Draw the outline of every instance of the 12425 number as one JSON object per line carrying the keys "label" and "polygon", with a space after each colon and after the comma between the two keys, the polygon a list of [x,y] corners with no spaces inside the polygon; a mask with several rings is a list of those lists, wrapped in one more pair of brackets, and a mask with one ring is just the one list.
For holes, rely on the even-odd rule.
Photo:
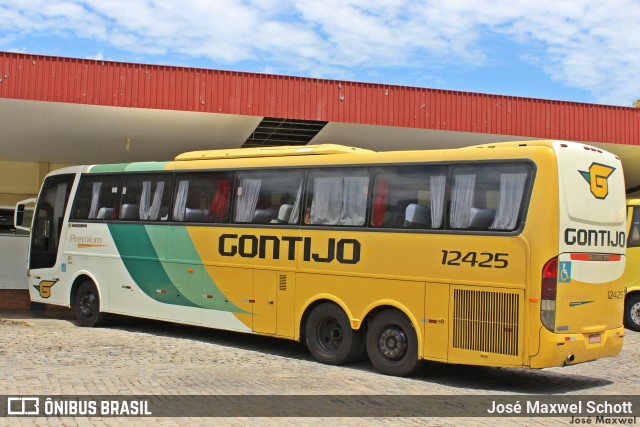
{"label": "12425 number", "polygon": [[471,267],[490,268],[506,268],[508,265],[508,253],[470,252],[464,253],[459,251],[455,251],[442,250],[443,255],[442,260],[442,265],[458,266],[462,266],[462,263],[468,263]]}

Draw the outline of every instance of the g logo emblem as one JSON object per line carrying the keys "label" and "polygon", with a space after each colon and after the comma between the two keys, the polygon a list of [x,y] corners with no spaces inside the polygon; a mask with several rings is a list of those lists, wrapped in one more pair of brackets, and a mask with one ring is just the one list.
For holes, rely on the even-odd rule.
{"label": "g logo emblem", "polygon": [[57,281],[52,281],[44,280],[39,283],[40,284],[34,286],[39,293],[42,298],[49,298],[51,295],[51,287],[57,283]]}
{"label": "g logo emblem", "polygon": [[592,163],[588,171],[579,171],[583,178],[589,183],[591,192],[596,199],[605,199],[608,194],[608,178],[615,170],[615,168],[605,165],[597,163]]}

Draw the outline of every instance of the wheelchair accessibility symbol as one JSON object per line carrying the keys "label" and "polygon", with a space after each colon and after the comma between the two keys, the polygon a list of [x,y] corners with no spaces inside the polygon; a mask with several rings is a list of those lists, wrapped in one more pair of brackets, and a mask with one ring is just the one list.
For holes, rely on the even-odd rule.
{"label": "wheelchair accessibility symbol", "polygon": [[559,273],[559,277],[558,281],[561,283],[569,283],[571,280],[571,262],[569,261],[561,261],[560,264]]}

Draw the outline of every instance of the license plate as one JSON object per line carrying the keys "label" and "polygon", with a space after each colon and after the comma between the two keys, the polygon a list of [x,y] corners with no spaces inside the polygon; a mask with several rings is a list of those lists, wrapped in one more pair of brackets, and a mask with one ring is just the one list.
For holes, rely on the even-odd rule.
{"label": "license plate", "polygon": [[589,338],[589,342],[590,344],[601,343],[601,335],[599,334],[590,334],[588,338]]}

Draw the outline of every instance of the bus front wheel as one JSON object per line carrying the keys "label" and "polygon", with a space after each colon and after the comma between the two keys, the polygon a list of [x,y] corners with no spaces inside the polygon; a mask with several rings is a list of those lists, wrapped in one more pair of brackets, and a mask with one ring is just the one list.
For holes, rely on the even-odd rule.
{"label": "bus front wheel", "polygon": [[628,297],[625,302],[624,319],[624,325],[628,328],[635,331],[640,331],[640,294],[633,294]]}
{"label": "bus front wheel", "polygon": [[332,365],[341,365],[352,361],[362,353],[363,338],[361,332],[351,328],[348,318],[341,308],[331,303],[323,303],[315,308],[310,314],[306,324],[306,338],[308,347],[313,357],[321,363]]}
{"label": "bus front wheel", "polygon": [[96,287],[94,283],[87,280],[80,285],[76,294],[74,304],[75,313],[79,324],[83,327],[93,327],[98,326],[104,321],[104,314],[100,312],[100,298]]}
{"label": "bus front wheel", "polygon": [[395,310],[385,310],[374,317],[369,326],[366,338],[366,347],[369,358],[374,367],[381,373],[388,375],[399,376],[411,375],[419,368],[418,351],[418,343],[416,331],[410,320],[402,312]]}

